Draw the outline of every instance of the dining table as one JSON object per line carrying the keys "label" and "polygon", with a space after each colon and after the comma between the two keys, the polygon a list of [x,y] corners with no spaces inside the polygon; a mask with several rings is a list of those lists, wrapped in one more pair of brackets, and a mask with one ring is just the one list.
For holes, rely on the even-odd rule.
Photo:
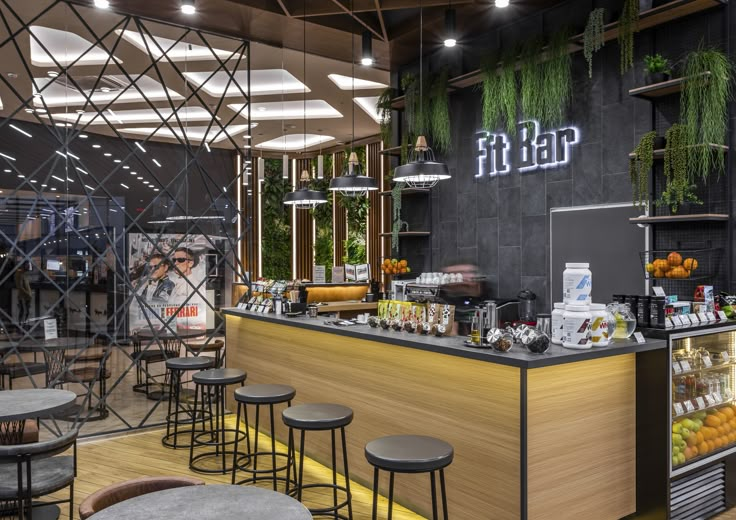
{"label": "dining table", "polygon": [[108,507],[92,515],[90,520],[169,520],[173,519],[182,520],[309,520],[313,518],[308,509],[297,500],[287,495],[267,489],[250,486],[224,485],[204,485],[183,487],[153,492],[128,499]]}

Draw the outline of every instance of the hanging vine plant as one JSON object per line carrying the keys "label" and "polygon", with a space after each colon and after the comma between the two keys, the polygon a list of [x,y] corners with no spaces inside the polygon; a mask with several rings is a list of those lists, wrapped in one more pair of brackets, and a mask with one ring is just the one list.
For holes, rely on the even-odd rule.
{"label": "hanging vine plant", "polygon": [[535,39],[530,39],[522,48],[520,57],[521,109],[524,118],[528,120],[534,119],[542,121],[546,108],[544,96],[540,94],[546,91],[546,86],[544,83],[544,67],[540,66],[540,58],[542,51],[542,45],[540,41]]}
{"label": "hanging vine plant", "polygon": [[[342,259],[344,263],[353,264],[363,264],[367,262],[367,219],[370,206],[370,201],[369,197],[346,197],[340,194],[339,199],[340,204],[346,209],[347,223],[347,239],[343,242],[344,248],[344,255]],[[356,154],[363,171],[366,171],[366,149],[363,145],[352,149]],[[345,157],[349,157],[350,151],[345,151]]]}
{"label": "hanging vine plant", "polygon": [[432,90],[430,94],[430,100],[429,127],[434,146],[439,152],[446,153],[452,148],[448,93],[449,79],[447,69],[443,69],[432,85]]}
{"label": "hanging vine plant", "polygon": [[388,86],[380,95],[376,104],[376,108],[380,119],[380,130],[382,141],[386,147],[390,146],[392,138],[392,103],[394,96],[394,92],[392,88]]}
{"label": "hanging vine plant", "polygon": [[728,56],[719,50],[705,47],[701,44],[698,50],[692,52],[685,58],[684,71],[685,80],[681,94],[680,120],[685,127],[688,150],[688,162],[689,170],[692,174],[705,180],[714,169],[720,174],[725,170],[725,154],[713,152],[708,144],[725,144],[728,125],[728,114],[727,105],[731,97],[731,82],[733,71],[733,65]]}
{"label": "hanging vine plant", "polygon": [[605,45],[604,32],[604,19],[606,11],[605,8],[597,8],[590,12],[584,32],[583,39],[583,53],[588,66],[589,77],[592,78],[593,74],[593,55],[601,49]]}
{"label": "hanging vine plant", "polygon": [[543,109],[540,120],[544,127],[554,126],[562,123],[566,113],[568,105],[572,97],[572,77],[571,68],[572,62],[568,47],[571,34],[568,29],[563,29],[553,36],[548,47],[547,58],[542,67],[542,76],[541,83],[544,88],[538,92],[544,92],[544,95],[536,94],[543,102]]}
{"label": "hanging vine plant", "polygon": [[[392,209],[392,225],[391,248],[394,253],[398,254],[399,246],[399,233],[401,229],[401,217],[402,197],[403,183],[395,183],[392,189],[392,200],[393,204]],[[408,152],[410,144],[408,135],[402,142],[400,153],[400,164],[406,164],[408,160]]]}
{"label": "hanging vine plant", "polygon": [[402,79],[401,83],[405,98],[405,108],[404,113],[407,130],[407,134],[413,137],[426,133],[426,122],[428,115],[428,110],[426,110],[420,105],[426,101],[420,96],[420,90],[419,79],[413,73],[408,73]]}
{"label": "hanging vine plant", "polygon": [[482,128],[491,131],[500,127],[500,121],[503,110],[503,101],[500,95],[501,85],[501,76],[498,72],[497,67],[497,62],[495,57],[488,56],[483,59],[481,66],[482,81],[480,85],[482,103]]}
{"label": "hanging vine plant", "polygon": [[687,128],[681,124],[673,124],[666,133],[666,143],[664,161],[665,188],[660,197],[656,202],[657,206],[668,206],[672,213],[676,213],[684,202],[690,202],[698,204],[702,204],[695,193],[695,189],[688,165],[688,155]]}
{"label": "hanging vine plant", "polygon": [[634,156],[630,158],[629,165],[629,170],[632,187],[632,198],[634,205],[640,208],[646,208],[648,201],[648,185],[649,173],[653,165],[654,157],[654,142],[657,134],[655,130],[643,135],[633,152]]}
{"label": "hanging vine plant", "polygon": [[502,66],[499,81],[499,86],[498,95],[501,101],[501,114],[507,134],[512,136],[516,134],[518,97],[518,93],[516,75],[516,64],[517,62],[515,49],[511,48],[504,53],[502,60]]}
{"label": "hanging vine plant", "polygon": [[634,35],[638,30],[638,24],[640,9],[639,0],[623,0],[623,7],[619,22],[618,40],[620,52],[620,73],[623,75],[634,66]]}

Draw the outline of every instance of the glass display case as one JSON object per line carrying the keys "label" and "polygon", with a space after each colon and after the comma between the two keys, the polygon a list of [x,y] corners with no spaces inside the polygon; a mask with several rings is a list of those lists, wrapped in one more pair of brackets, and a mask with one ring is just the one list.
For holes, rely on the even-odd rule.
{"label": "glass display case", "polygon": [[692,331],[670,335],[671,355],[671,404],[670,475],[674,477],[722,458],[736,451],[736,386],[736,327],[730,326],[709,330]]}

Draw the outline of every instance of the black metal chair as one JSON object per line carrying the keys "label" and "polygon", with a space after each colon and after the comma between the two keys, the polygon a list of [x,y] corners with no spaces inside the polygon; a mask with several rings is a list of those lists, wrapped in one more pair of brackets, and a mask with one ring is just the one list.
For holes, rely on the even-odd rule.
{"label": "black metal chair", "polygon": [[132,337],[133,351],[133,360],[136,365],[136,383],[133,387],[134,391],[144,393],[148,396],[151,385],[161,386],[161,383],[151,382],[153,378],[150,374],[149,365],[156,363],[164,363],[167,359],[178,357],[181,345],[179,338],[165,338],[149,340],[145,340],[145,346],[143,340],[136,334]]}
{"label": "black metal chair", "polygon": [[[0,446],[0,517],[6,512],[15,512],[20,520],[33,519],[33,499],[55,493],[69,487],[69,500],[62,500],[43,501],[42,505],[69,503],[69,518],[73,518],[74,481],[76,474],[76,442],[78,431],[74,429],[59,437],[46,441],[29,444],[6,446]],[[73,447],[73,455],[60,455]]]}

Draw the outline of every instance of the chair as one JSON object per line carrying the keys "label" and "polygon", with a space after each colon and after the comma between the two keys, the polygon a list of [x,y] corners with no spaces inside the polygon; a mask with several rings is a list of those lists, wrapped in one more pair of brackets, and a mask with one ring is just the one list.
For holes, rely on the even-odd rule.
{"label": "chair", "polygon": [[39,441],[39,429],[37,420],[32,419],[28,419],[24,421],[22,437],[20,443],[14,442],[10,439],[4,438],[7,436],[0,436],[0,445],[25,444],[35,443]]}
{"label": "chair", "polygon": [[108,507],[128,499],[154,492],[175,488],[200,485],[205,485],[204,481],[193,477],[175,476],[164,476],[160,477],[142,477],[110,485],[95,492],[87,497],[79,506],[79,520],[85,520],[94,514]]}
{"label": "chair", "polygon": [[[7,446],[0,446],[0,502],[16,504],[19,520],[33,517],[31,506],[34,498],[48,495],[69,487],[69,499],[44,502],[43,505],[68,503],[70,519],[73,511],[73,490],[76,473],[76,440],[79,432],[75,429],[59,437],[38,443]],[[75,453],[71,456],[56,456],[73,447]]]}
{"label": "chair", "polygon": [[215,352],[215,361],[214,368],[222,368],[224,364],[224,351],[225,343],[223,339],[208,338],[204,339],[186,341],[187,353],[191,352],[195,356],[199,356],[203,353]]}
{"label": "chair", "polygon": [[135,392],[142,392],[149,396],[149,387],[152,386],[151,380],[154,380],[153,386],[157,384],[153,376],[150,375],[149,366],[153,363],[160,363],[164,362],[168,359],[179,356],[180,344],[179,339],[165,338],[150,340],[143,340],[137,334],[133,336],[133,360],[136,365],[136,383],[133,388]]}
{"label": "chair", "polygon": [[9,363],[5,362],[0,362],[0,391],[6,388],[6,377],[8,390],[13,390],[13,380],[19,378],[36,375],[43,374],[46,372],[46,364],[44,363],[33,361],[34,362],[29,361],[27,362],[13,362]]}

